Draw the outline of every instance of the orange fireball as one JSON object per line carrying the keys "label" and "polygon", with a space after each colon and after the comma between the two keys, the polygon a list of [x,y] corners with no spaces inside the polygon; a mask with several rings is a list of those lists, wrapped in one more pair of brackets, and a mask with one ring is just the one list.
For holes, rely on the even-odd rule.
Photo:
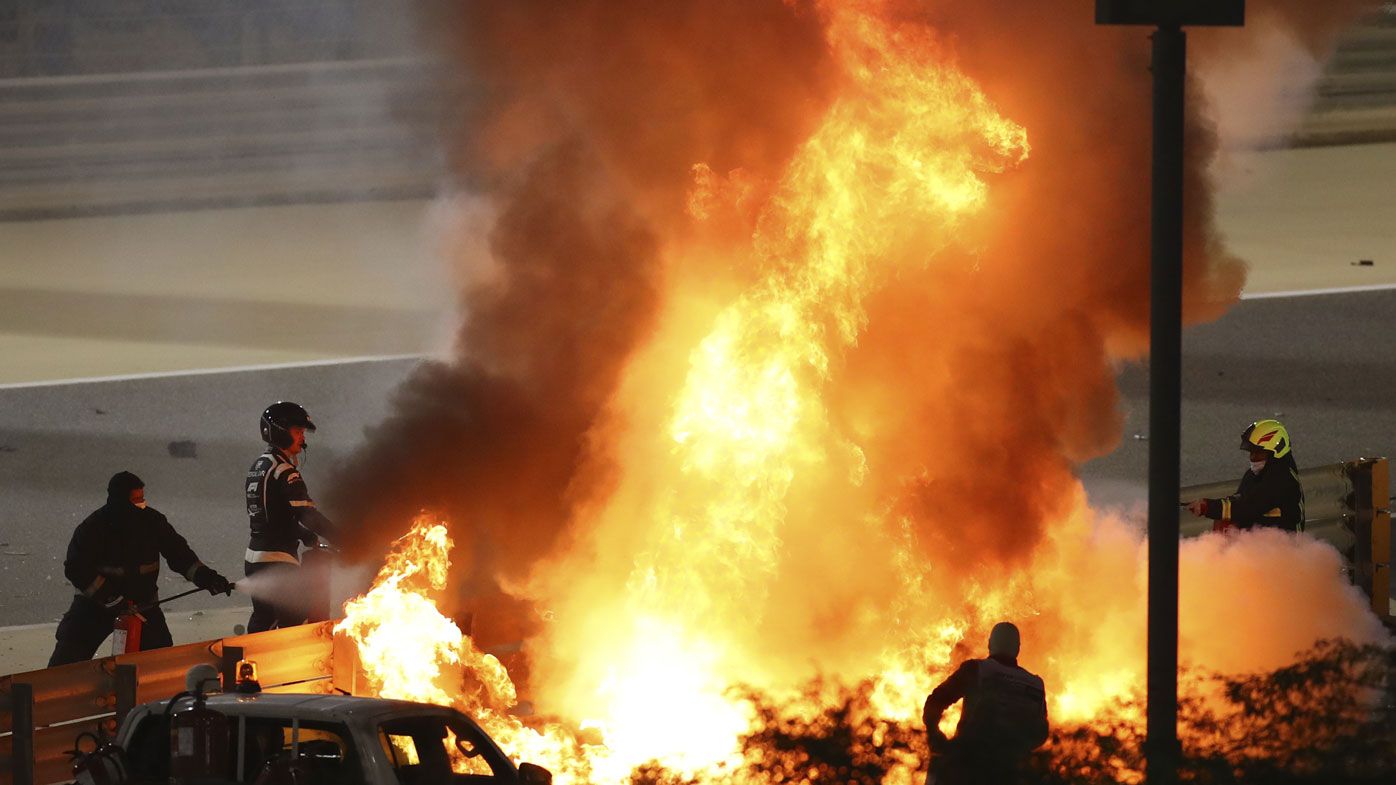
{"label": "orange fireball", "polygon": [[[1112,365],[1134,346],[1138,324],[1118,316],[1125,295],[1097,310],[1100,291],[1133,295],[1138,258],[1121,259],[1119,279],[1070,262],[1093,251],[1089,226],[1038,227],[1024,234],[996,212],[1013,199],[1020,219],[1042,193],[1074,197],[1070,184],[1037,182],[1030,130],[1004,113],[958,65],[951,42],[894,0],[826,0],[816,3],[835,92],[777,172],[725,171],[719,161],[682,160],[691,178],[682,225],[655,240],[664,262],[656,325],[642,347],[625,357],[619,383],[585,437],[601,486],[573,502],[559,547],[507,590],[530,597],[546,624],[528,642],[529,696],[543,714],[526,718],[508,674],[437,610],[451,548],[445,523],[423,518],[400,540],[371,591],[349,603],[337,631],[354,639],[369,679],[380,694],[455,705],[472,714],[507,751],[551,768],[561,783],[618,783],[652,760],[686,777],[733,777],[755,717],[733,690],[744,685],[792,698],[789,711],[817,714],[821,697],[799,701],[796,688],[814,676],[871,684],[873,708],[889,719],[912,720],[930,688],[966,657],[982,656],[989,627],[1006,618],[1023,627],[1023,664],[1044,676],[1055,723],[1090,722],[1140,685],[1145,657],[1141,532],[1124,516],[1091,510],[1072,466],[1118,435]],[[1336,554],[1315,543],[1254,536],[1226,546],[1208,539],[1183,546],[1182,659],[1229,671],[1273,667],[1322,634],[1378,639],[1382,632],[1339,579]],[[1237,577],[1259,552],[1273,571],[1298,578],[1246,592]],[[1061,270],[1010,254],[1040,240],[1062,250]],[[916,761],[901,761],[888,778],[900,784],[916,780]],[[1231,294],[1238,284],[1230,258],[1217,251]],[[1214,606],[1227,609],[1226,623],[1196,624]],[[1118,163],[1082,159],[1094,178]],[[1324,613],[1290,614],[1306,602]],[[458,538],[476,522],[457,520]]]}

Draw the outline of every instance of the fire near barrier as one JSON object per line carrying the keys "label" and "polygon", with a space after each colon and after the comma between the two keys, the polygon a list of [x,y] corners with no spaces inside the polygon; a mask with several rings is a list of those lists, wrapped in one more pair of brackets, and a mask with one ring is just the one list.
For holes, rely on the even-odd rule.
{"label": "fire near barrier", "polygon": [[[345,635],[332,632],[335,621],[124,655],[0,677],[0,785],[43,785],[71,780],[68,752],[80,732],[113,736],[122,717],[137,704],[167,698],[183,689],[185,672],[195,664],[206,663],[219,667],[228,683],[233,666],[242,658],[258,661],[260,680],[267,692],[372,694],[372,683],[365,678],[356,645]],[[1385,458],[1355,460],[1301,471],[1306,493],[1306,532],[1335,546],[1347,559],[1353,580],[1371,599],[1373,609],[1390,622],[1388,602],[1391,554],[1388,465]],[[1180,500],[1230,494],[1234,483],[1226,482],[1180,488]],[[1181,523],[1184,536],[1197,536],[1210,528],[1210,522],[1188,517]]]}

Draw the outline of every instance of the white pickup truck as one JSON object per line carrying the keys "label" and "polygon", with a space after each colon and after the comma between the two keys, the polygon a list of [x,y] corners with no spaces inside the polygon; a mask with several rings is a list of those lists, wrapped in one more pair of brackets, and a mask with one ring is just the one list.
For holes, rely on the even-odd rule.
{"label": "white pickup truck", "polygon": [[[231,693],[209,696],[206,707],[227,717],[231,737],[227,757],[229,771],[218,782],[266,785],[551,785],[551,772],[531,763],[516,765],[476,723],[458,710],[433,705],[357,696]],[[135,707],[122,722],[115,741],[125,752],[128,782],[170,782],[170,723],[166,700]]]}

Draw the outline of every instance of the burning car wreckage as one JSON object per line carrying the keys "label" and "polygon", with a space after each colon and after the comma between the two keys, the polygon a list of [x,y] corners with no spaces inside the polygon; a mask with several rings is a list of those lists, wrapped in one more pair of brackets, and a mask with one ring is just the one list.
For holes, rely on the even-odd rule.
{"label": "burning car wreckage", "polygon": [[[1144,618],[1142,535],[1124,516],[1092,509],[1073,467],[1119,443],[1117,363],[1140,356],[1147,337],[1146,184],[1124,171],[1147,160],[1146,134],[1121,125],[1145,117],[1147,63],[1138,41],[1072,21],[1023,14],[1004,0],[923,9],[891,0],[754,1],[700,4],[581,3],[544,25],[530,3],[459,3],[471,69],[501,99],[478,113],[480,150],[465,151],[493,208],[490,264],[468,283],[464,356],[453,365],[427,364],[404,388],[409,410],[370,437],[373,475],[346,468],[343,497],[393,546],[370,589],[345,604],[333,638],[352,651],[365,695],[298,698],[277,694],[190,695],[130,712],[116,738],[133,756],[127,774],[185,781],[418,783],[477,778],[525,783],[872,782],[907,785],[925,777],[926,737],[915,725],[923,698],[1005,618],[1023,627],[1025,662],[1044,677],[1054,735],[1033,764],[1045,782],[1138,782]],[[1342,574],[1338,551],[1309,537],[1261,531],[1185,541],[1181,549],[1180,660],[1189,666],[1180,732],[1193,781],[1381,781],[1392,773],[1390,635]],[[1191,319],[1214,317],[1238,294],[1245,272],[1214,231],[1206,170],[1217,140],[1200,124],[1190,131],[1187,293]],[[455,539],[466,572],[481,570],[530,617],[507,667],[441,609],[461,604],[449,577]],[[401,528],[421,504],[444,511]]]}

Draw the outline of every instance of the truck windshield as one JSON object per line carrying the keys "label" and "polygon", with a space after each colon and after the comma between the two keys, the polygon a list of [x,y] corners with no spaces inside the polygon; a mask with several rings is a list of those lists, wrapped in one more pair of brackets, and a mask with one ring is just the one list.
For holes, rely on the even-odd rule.
{"label": "truck windshield", "polygon": [[[294,723],[289,719],[277,717],[232,717],[231,735],[223,737],[229,749],[221,756],[229,768],[217,776],[217,780],[246,785],[292,782],[302,785],[362,785],[363,780],[349,729],[342,724],[310,721]],[[133,781],[162,782],[170,778],[170,740],[169,721],[160,713],[147,716],[136,726],[127,743],[127,756]]]}
{"label": "truck windshield", "polygon": [[385,754],[401,785],[436,785],[440,783],[468,783],[484,785],[508,782],[509,765],[478,728],[458,717],[433,716],[393,720],[380,725],[379,738]]}
{"label": "truck windshield", "polygon": [[309,721],[294,724],[285,718],[248,717],[245,721],[245,732],[240,749],[242,754],[241,782],[246,783],[291,781],[311,785],[357,785],[361,782],[349,730],[341,724]]}

